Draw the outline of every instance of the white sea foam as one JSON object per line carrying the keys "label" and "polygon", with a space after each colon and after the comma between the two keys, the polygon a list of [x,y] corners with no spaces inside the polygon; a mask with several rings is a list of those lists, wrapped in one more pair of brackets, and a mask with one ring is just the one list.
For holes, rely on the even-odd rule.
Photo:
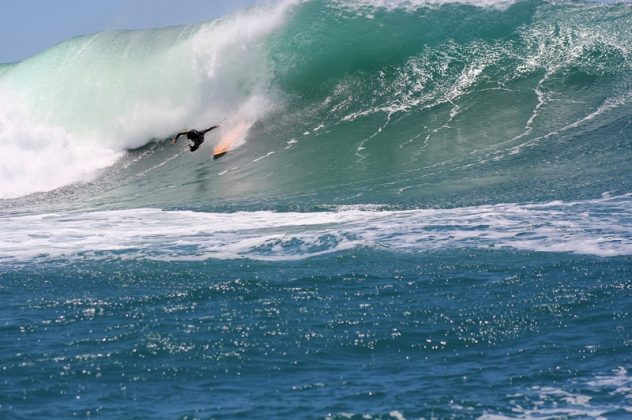
{"label": "white sea foam", "polygon": [[[632,414],[632,377],[629,376],[626,368],[620,367],[611,372],[601,375],[589,380],[574,380],[571,387],[573,392],[560,387],[542,386],[533,386],[523,394],[516,395],[511,399],[527,398],[512,408],[513,417],[489,413],[479,416],[480,420],[491,420],[509,418],[566,418],[571,417],[604,419],[608,418],[609,413],[622,410]],[[590,395],[598,395],[606,392],[611,398],[624,404],[598,402]]]}
{"label": "white sea foam", "polygon": [[344,0],[337,0],[334,2],[347,8],[351,8],[364,14],[369,17],[372,17],[371,10],[378,9],[382,9],[390,11],[397,10],[413,11],[423,7],[436,7],[451,4],[459,4],[487,8],[494,8],[504,10],[516,3],[516,0],[356,0],[352,1]]}
{"label": "white sea foam", "polygon": [[608,374],[596,376],[593,380],[587,382],[587,385],[593,389],[607,390],[609,394],[617,396],[623,396],[630,404],[625,408],[627,412],[632,412],[632,376],[625,367],[619,367]]}
{"label": "white sea foam", "polygon": [[369,207],[345,207],[330,211],[306,213],[249,212],[217,213],[148,209],[0,217],[0,261],[7,263],[34,260],[47,260],[59,257],[111,257],[171,260],[229,259],[246,258],[258,260],[294,260],[361,247],[371,247],[402,252],[415,252],[452,247],[509,248],[546,252],[564,252],[605,256],[632,255],[632,197],[626,195],[575,202],[554,202],[535,204],[502,204],[450,209],[427,209],[392,211]]}

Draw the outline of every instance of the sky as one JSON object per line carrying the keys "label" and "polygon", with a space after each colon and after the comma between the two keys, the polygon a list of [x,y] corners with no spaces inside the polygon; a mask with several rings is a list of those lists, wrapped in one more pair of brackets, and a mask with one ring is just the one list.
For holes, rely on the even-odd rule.
{"label": "sky", "polygon": [[194,23],[219,17],[238,9],[265,2],[262,0],[0,0],[0,64],[21,61],[43,51],[60,42],[75,36],[115,29],[142,29]]}

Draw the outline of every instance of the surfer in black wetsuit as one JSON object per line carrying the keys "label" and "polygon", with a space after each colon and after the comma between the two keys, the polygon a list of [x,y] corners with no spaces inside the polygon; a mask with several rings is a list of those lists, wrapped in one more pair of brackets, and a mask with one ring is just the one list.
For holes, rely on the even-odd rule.
{"label": "surfer in black wetsuit", "polygon": [[193,152],[199,148],[204,141],[204,137],[206,133],[210,131],[219,127],[219,125],[215,125],[205,130],[200,131],[196,130],[190,130],[181,132],[177,134],[174,138],[172,142],[175,144],[180,136],[186,135],[188,139],[194,143],[189,145],[190,151]]}

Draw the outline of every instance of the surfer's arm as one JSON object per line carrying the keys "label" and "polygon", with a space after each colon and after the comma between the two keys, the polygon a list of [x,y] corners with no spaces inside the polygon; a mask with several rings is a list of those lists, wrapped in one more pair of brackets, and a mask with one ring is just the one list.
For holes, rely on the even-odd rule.
{"label": "surfer's arm", "polygon": [[203,134],[205,134],[210,131],[219,127],[219,125],[214,125],[216,126],[213,126],[203,131]]}
{"label": "surfer's arm", "polygon": [[185,135],[189,133],[189,131],[184,131],[179,133],[173,138],[172,143],[176,144],[178,138],[181,136]]}

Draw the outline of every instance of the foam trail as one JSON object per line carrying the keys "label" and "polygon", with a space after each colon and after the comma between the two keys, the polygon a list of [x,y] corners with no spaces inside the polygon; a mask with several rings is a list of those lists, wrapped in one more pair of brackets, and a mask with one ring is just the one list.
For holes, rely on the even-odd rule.
{"label": "foam trail", "polygon": [[448,209],[426,209],[399,211],[378,210],[369,206],[340,208],[335,211],[311,213],[245,212],[229,213],[203,213],[187,211],[163,211],[155,209],[139,209],[68,214],[50,214],[4,217],[0,219],[0,262],[9,263],[33,260],[47,260],[63,257],[113,257],[170,260],[226,259],[247,258],[258,260],[296,260],[358,247],[374,247],[406,252],[414,252],[453,247],[507,247],[524,250],[550,252],[565,252],[603,256],[632,255],[632,197],[627,195],[575,202],[554,202],[538,204],[504,204]]}

